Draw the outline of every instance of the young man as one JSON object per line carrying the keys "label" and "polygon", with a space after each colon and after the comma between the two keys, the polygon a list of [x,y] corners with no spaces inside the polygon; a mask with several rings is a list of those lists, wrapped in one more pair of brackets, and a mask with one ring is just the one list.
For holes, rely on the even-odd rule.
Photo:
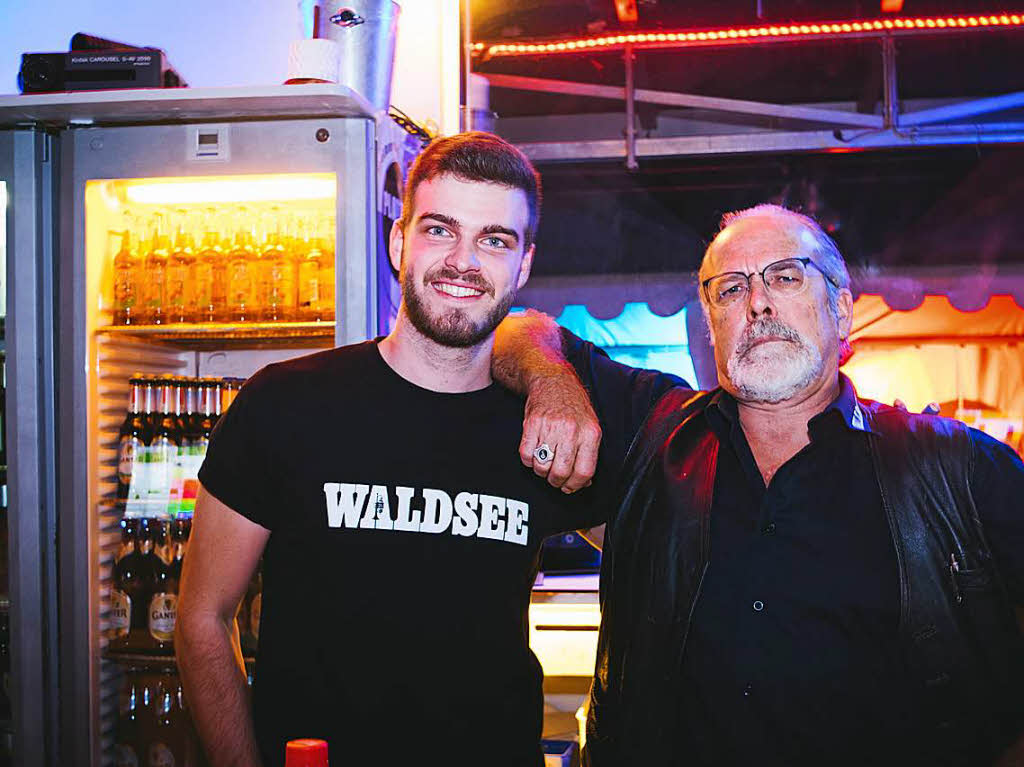
{"label": "young man", "polygon": [[[542,672],[526,641],[526,615],[541,542],[548,535],[598,523],[597,504],[587,493],[570,496],[593,472],[597,449],[536,461],[555,488],[514,463],[524,416],[523,400],[491,382],[493,332],[531,271],[540,195],[537,174],[520,152],[495,136],[472,132],[435,141],[418,160],[407,184],[403,217],[390,234],[390,258],[400,271],[403,299],[395,329],[388,337],[268,366],[250,379],[219,424],[200,475],[202,486],[181,588],[176,646],[188,700],[212,765],[281,765],[287,740],[304,736],[328,740],[332,763],[541,765]],[[232,619],[260,555],[263,559],[263,607],[252,713]],[[554,436],[577,428],[536,414]],[[545,383],[548,401],[559,401],[557,381]]]}

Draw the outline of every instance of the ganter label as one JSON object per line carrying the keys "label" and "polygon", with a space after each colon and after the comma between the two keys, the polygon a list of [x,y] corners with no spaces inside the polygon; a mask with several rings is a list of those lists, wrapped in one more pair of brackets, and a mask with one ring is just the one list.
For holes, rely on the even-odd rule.
{"label": "ganter label", "polygon": [[131,620],[131,599],[127,594],[122,591],[116,589],[111,592],[111,613],[110,617],[113,637],[124,637],[129,633]]}
{"label": "ganter label", "polygon": [[151,599],[149,613],[149,630],[154,639],[163,642],[173,641],[176,616],[177,594],[156,593]]}

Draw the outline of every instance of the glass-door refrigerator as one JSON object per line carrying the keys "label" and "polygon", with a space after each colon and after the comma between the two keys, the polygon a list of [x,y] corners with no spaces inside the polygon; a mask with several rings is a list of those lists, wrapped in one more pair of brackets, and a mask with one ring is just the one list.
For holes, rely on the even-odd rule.
{"label": "glass-door refrigerator", "polygon": [[[165,543],[164,561],[172,560],[172,528],[192,512],[197,464],[184,457],[160,474],[155,426],[126,457],[124,428],[134,410],[177,422],[184,435],[186,409],[200,410],[207,392],[217,391],[217,402],[264,364],[373,336],[383,322],[378,316],[378,252],[381,246],[377,152],[393,125],[340,85],[308,85],[265,88],[76,94],[0,99],[0,124],[24,123],[38,126],[30,134],[38,145],[32,178],[52,172],[53,266],[35,269],[44,305],[24,308],[52,320],[52,447],[44,440],[31,459],[45,465],[47,448],[54,450],[53,519],[35,519],[43,547],[49,523],[57,533],[52,570],[39,567],[37,593],[12,593],[12,650],[35,654],[21,683],[45,682],[40,700],[15,701],[15,705],[57,706],[56,721],[43,719],[43,734],[56,733],[59,764],[104,765],[132,759],[121,750],[118,726],[140,727],[137,714],[148,710],[148,739],[171,715],[165,702],[175,698],[172,646],[152,625],[170,603],[144,605],[154,641],[130,647],[126,610],[132,598],[119,585],[118,559],[131,549],[125,518],[136,536],[145,518],[153,550]],[[37,611],[52,608],[53,616],[25,614],[21,625],[56,626],[53,639],[44,635],[29,652],[31,637],[18,635],[17,602],[32,597]],[[0,131],[0,147],[30,140],[18,130]],[[19,490],[45,498],[45,475]],[[18,273],[11,284],[20,294],[31,279]],[[11,493],[11,504],[43,502]],[[48,428],[44,411],[36,419],[41,435]],[[8,363],[8,393],[12,374],[28,375]],[[150,390],[148,405],[130,394]],[[7,350],[12,355],[11,320],[9,306]],[[45,347],[46,328],[33,329]],[[23,470],[12,463],[10,476],[21,477]],[[18,169],[7,175],[21,186]]]}

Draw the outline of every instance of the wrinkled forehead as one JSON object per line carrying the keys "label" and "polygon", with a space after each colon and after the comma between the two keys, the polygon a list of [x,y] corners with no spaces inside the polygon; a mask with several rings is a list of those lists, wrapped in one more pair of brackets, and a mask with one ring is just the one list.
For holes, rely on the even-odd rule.
{"label": "wrinkled forehead", "polygon": [[759,271],[769,264],[783,259],[811,256],[816,248],[816,242],[811,232],[803,225],[797,221],[779,216],[767,215],[744,218],[729,225],[719,233],[709,247],[701,272],[702,277],[729,271],[752,272]]}

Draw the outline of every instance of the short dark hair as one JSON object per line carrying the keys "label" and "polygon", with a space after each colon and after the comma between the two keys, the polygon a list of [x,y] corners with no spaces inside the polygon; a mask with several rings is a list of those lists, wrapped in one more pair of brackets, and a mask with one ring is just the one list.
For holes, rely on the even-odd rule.
{"label": "short dark hair", "polygon": [[463,181],[493,183],[524,192],[528,206],[528,219],[523,246],[527,248],[534,242],[540,216],[541,184],[539,175],[527,157],[518,149],[500,137],[486,132],[474,131],[461,133],[433,140],[416,159],[410,171],[403,194],[403,224],[408,223],[407,216],[412,214],[414,197],[417,187],[422,183],[444,175],[451,175]]}

